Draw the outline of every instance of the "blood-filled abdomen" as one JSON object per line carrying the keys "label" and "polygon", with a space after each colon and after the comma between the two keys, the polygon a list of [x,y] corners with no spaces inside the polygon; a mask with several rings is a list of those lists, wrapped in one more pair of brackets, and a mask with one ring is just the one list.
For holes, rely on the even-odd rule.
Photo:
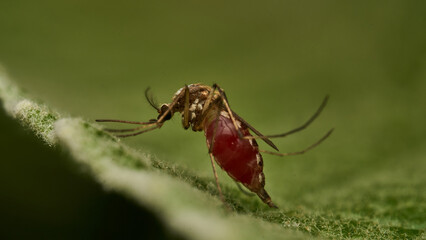
{"label": "blood-filled abdomen", "polygon": [[[264,189],[265,179],[263,172],[263,161],[256,142],[254,139],[246,139],[240,138],[227,112],[222,111],[220,116],[216,119],[206,124],[204,129],[208,148],[213,144],[211,151],[216,161],[222,169],[226,171],[230,177],[236,181],[241,183],[250,190],[255,193],[266,203],[271,207],[275,207],[269,196]],[[239,128],[243,136],[252,136],[246,126],[236,119]]]}

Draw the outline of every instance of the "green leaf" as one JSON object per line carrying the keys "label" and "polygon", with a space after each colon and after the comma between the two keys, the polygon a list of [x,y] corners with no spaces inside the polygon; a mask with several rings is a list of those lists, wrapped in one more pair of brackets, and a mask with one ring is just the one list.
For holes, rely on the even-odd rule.
{"label": "green leaf", "polygon": [[[30,129],[50,146],[58,145],[68,150],[75,160],[90,169],[91,175],[107,189],[118,192],[135,200],[140,204],[148,207],[158,215],[174,231],[178,232],[191,239],[258,239],[259,234],[267,239],[271,239],[281,236],[302,237],[304,234],[283,228],[276,224],[270,223],[249,215],[241,215],[229,212],[224,208],[223,204],[219,199],[212,179],[201,179],[194,174],[177,166],[172,166],[150,156],[130,148],[123,144],[116,138],[101,130],[100,126],[75,118],[61,118],[59,113],[29,99],[2,74],[0,78],[0,96],[7,112],[13,117],[20,121],[23,126]],[[244,231],[235,231],[235,229],[244,229]]]}
{"label": "green leaf", "polygon": [[[228,211],[219,198],[213,177],[201,177],[184,167],[158,159],[144,152],[143,147],[137,151],[124,144],[117,138],[103,131],[99,125],[88,122],[80,118],[64,118],[62,114],[30,99],[2,73],[0,77],[0,97],[8,114],[21,122],[24,127],[28,128],[49,146],[62,148],[68,151],[75,161],[89,169],[89,174],[106,189],[114,191],[134,200],[139,204],[148,208],[157,215],[173,232],[177,232],[189,239],[231,239],[324,238],[354,238],[377,239],[424,237],[424,192],[417,197],[414,190],[422,187],[422,185],[406,188],[413,182],[389,182],[387,169],[377,174],[366,184],[362,181],[355,181],[346,185],[344,190],[337,191],[333,186],[324,186],[320,192],[300,196],[301,205],[290,203],[280,210],[269,209],[257,199],[245,197],[235,186],[223,185],[226,201],[233,211]],[[408,200],[402,203],[398,200],[404,197]]]}

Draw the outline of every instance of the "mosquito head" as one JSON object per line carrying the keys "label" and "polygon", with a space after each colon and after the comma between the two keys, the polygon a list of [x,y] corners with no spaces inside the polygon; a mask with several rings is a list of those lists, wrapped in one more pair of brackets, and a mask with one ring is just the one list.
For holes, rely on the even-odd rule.
{"label": "mosquito head", "polygon": [[170,120],[172,117],[173,113],[170,111],[172,110],[168,111],[169,109],[169,104],[162,104],[158,110],[159,115],[158,115],[157,119],[160,119],[164,114],[165,112],[166,114],[162,120],[161,122],[163,122],[167,120]]}

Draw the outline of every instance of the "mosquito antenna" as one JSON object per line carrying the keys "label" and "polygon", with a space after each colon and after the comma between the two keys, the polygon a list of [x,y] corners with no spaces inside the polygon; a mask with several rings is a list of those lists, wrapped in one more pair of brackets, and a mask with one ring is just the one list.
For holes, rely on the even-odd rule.
{"label": "mosquito antenna", "polygon": [[159,109],[158,105],[155,100],[152,94],[150,94],[150,87],[148,87],[145,91],[145,96],[150,105],[158,111],[159,111]]}

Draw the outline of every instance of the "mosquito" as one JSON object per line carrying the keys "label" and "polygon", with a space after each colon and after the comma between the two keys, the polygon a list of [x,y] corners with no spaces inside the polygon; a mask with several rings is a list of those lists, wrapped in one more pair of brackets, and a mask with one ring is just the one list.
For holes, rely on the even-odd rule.
{"label": "mosquito", "polygon": [[[261,152],[280,156],[285,156],[302,154],[312,149],[329,137],[333,130],[332,128],[321,138],[313,144],[301,151],[285,153],[280,153],[278,149],[270,139],[284,137],[303,130],[315,120],[324,108],[328,100],[328,96],[326,96],[320,106],[311,118],[302,125],[285,133],[272,135],[263,135],[231,109],[224,90],[216,84],[210,85],[199,84],[186,85],[178,90],[174,95],[171,102],[158,106],[149,93],[149,87],[145,92],[145,96],[150,105],[158,111],[158,119],[152,119],[146,122],[142,122],[108,119],[98,119],[97,122],[114,122],[141,125],[135,128],[125,129],[105,129],[106,131],[116,133],[118,137],[127,137],[139,135],[159,128],[177,112],[181,113],[183,129],[192,128],[194,132],[204,131],[212,168],[220,198],[225,203],[224,197],[219,182],[215,162],[236,182],[241,184],[254,193],[266,204],[272,208],[277,208],[265,188],[265,176],[263,172],[263,160]],[[265,151],[259,149],[256,139],[261,139],[277,152]],[[250,130],[256,135],[251,135]]]}

